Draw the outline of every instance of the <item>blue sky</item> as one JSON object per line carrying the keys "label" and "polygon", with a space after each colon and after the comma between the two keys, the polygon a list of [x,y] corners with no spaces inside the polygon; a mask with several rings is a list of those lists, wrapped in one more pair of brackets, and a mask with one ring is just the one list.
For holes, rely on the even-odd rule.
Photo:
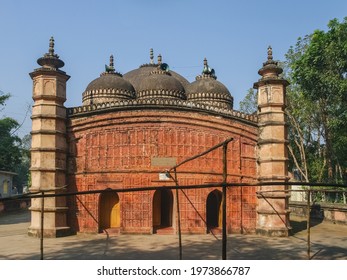
{"label": "blue sky", "polygon": [[57,1],[45,0],[0,0],[0,90],[12,95],[4,110],[0,112],[0,117],[9,116],[24,124],[18,133],[21,137],[31,131],[30,109],[26,117],[27,108],[32,104],[32,82],[28,73],[38,67],[36,60],[48,51],[49,37],[55,36],[55,51],[65,63],[64,71],[71,77],[67,85],[67,107],[80,106],[82,94],[89,82],[98,77],[108,62],[110,54],[114,54],[116,70],[123,74],[149,61],[149,49],[153,47],[155,56],[162,54],[164,62],[169,63],[170,69],[179,73],[192,82],[201,71],[205,56],[210,66],[215,69],[218,80],[227,86],[234,98],[234,108],[238,109],[239,103],[258,78],[257,72],[266,58],[267,47],[271,44],[275,60],[282,60],[291,45],[295,45],[297,38],[311,33],[316,29],[326,30],[329,20],[336,18],[342,21],[347,15],[347,0],[301,0],[283,1],[265,0],[261,1],[207,0],[141,0],[99,0],[95,1],[61,0]]}

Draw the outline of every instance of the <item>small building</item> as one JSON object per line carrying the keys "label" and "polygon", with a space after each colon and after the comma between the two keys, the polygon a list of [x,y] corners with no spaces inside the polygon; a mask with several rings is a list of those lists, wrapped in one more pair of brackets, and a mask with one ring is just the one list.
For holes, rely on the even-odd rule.
{"label": "small building", "polygon": [[18,174],[12,172],[0,170],[0,198],[8,197],[12,195],[17,194],[16,188],[13,185],[13,177]]}
{"label": "small building", "polygon": [[17,194],[17,190],[15,186],[13,184],[13,177],[17,175],[17,173],[1,170],[0,171],[0,198],[3,197],[8,197],[12,195]]}

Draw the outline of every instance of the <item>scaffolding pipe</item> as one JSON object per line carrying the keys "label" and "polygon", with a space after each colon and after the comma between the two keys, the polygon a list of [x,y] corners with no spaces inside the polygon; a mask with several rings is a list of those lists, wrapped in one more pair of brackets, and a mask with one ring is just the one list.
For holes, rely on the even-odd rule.
{"label": "scaffolding pipe", "polygon": [[[179,186],[177,181],[177,173],[175,169],[175,181],[177,184],[173,186],[140,187],[128,189],[118,189],[96,190],[83,191],[58,194],[57,193],[51,194],[46,194],[42,190],[37,192],[11,197],[1,198],[0,201],[20,200],[30,198],[41,198],[41,226],[40,243],[41,259],[43,259],[43,247],[44,225],[44,197],[50,197],[73,196],[101,193],[106,193],[110,191],[114,191],[122,193],[131,192],[135,192],[147,190],[168,189],[174,189],[183,191],[183,189],[191,189],[216,187],[220,187],[220,183],[206,184],[199,185]],[[336,187],[347,189],[347,184],[312,183],[306,182],[265,182],[243,183],[234,182],[232,183],[226,183],[226,177],[223,184],[223,188],[225,185],[225,192],[227,187],[247,187],[258,186],[287,185],[315,186]],[[310,229],[311,225],[310,220],[311,212],[310,214],[311,206],[311,194],[314,190],[308,189],[306,190],[307,196],[307,252],[308,259],[311,259],[311,252]],[[273,190],[271,191],[261,191],[255,193],[260,194],[270,192],[283,192],[282,190]],[[345,192],[345,190],[338,190],[324,189],[324,191],[337,192]],[[285,192],[301,192],[305,190],[287,190]],[[226,212],[223,208],[223,213],[227,213]],[[224,170],[226,170],[226,163]],[[51,190],[45,190],[46,192]]]}
{"label": "scaffolding pipe", "polygon": [[207,154],[212,151],[218,148],[227,144],[232,141],[233,141],[233,138],[230,138],[218,144],[203,152],[187,159],[176,165],[170,168],[168,171],[169,172],[188,162],[200,157]]}
{"label": "scaffolding pipe", "polygon": [[177,214],[178,231],[179,241],[179,259],[182,260],[182,243],[181,232],[180,215],[179,200],[178,189],[179,187],[177,179],[177,175],[176,168],[174,170],[175,177],[174,178],[177,189],[176,187],[176,196]]}
{"label": "scaffolding pipe", "polygon": [[[102,190],[93,190],[83,191],[69,192],[57,194],[46,194],[45,197],[65,197],[70,196],[92,194],[96,194],[109,191],[122,193],[144,191],[150,191],[160,189],[176,189],[178,186],[166,186],[161,186],[150,187],[146,186],[130,188],[118,188]],[[318,183],[296,182],[265,182],[243,183],[236,182],[226,183],[226,187],[243,187],[266,186],[273,186],[277,185],[292,186],[313,186],[336,187],[343,188],[347,189],[347,184],[336,184]],[[23,195],[21,195],[14,197],[9,197],[1,198],[0,201],[8,201],[28,199],[36,198],[40,198],[43,196],[35,192]],[[208,183],[210,184],[188,185],[183,185],[179,186],[179,189],[199,189],[219,187],[221,186],[221,183]],[[302,190],[273,190],[269,191],[257,191],[256,194],[271,192],[299,192]],[[319,191],[342,192],[346,192],[346,190],[328,190],[323,189]]]}
{"label": "scaffolding pipe", "polygon": [[44,245],[43,247],[44,233],[44,192],[42,191],[41,210],[41,218],[40,225],[41,229],[40,240],[40,260],[43,260],[43,251]]}
{"label": "scaffolding pipe", "polygon": [[222,250],[222,259],[225,260],[227,259],[227,255],[226,251],[227,245],[227,238],[226,217],[226,210],[227,190],[226,184],[227,180],[227,148],[228,142],[224,142],[223,145],[223,181],[222,188],[223,192],[222,203]]}
{"label": "scaffolding pipe", "polygon": [[311,250],[310,233],[310,226],[311,228],[310,221],[310,212],[311,196],[311,192],[309,188],[307,191],[307,259],[310,260],[311,258]]}

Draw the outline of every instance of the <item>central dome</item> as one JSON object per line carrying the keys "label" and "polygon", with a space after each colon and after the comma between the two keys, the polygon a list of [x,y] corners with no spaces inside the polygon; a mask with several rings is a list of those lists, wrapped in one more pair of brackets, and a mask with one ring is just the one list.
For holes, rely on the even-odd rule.
{"label": "central dome", "polygon": [[138,86],[137,98],[141,99],[158,98],[169,98],[186,99],[185,90],[182,84],[175,78],[166,70],[162,69],[162,65],[159,65],[157,69],[153,70],[150,75],[141,80]]}
{"label": "central dome", "polygon": [[[137,69],[132,70],[124,74],[123,78],[131,83],[134,87],[137,92],[139,91],[141,82],[145,79],[147,79],[152,73],[152,72],[157,70],[158,66],[160,66],[162,60],[162,56],[158,54],[158,63],[154,63],[153,58],[153,51],[151,48],[150,53],[150,63],[144,64],[142,65]],[[175,72],[171,70],[167,69],[167,72],[181,84],[184,88],[184,89],[189,85],[189,81],[187,80],[182,76]]]}
{"label": "central dome", "polygon": [[124,75],[124,78],[133,84],[136,91],[136,98],[141,99],[155,99],[160,98],[181,99],[185,100],[186,98],[184,85],[188,86],[189,82],[181,76],[174,72],[169,70],[169,66],[165,63],[162,63],[162,59],[161,55],[158,55],[158,63],[156,64],[153,63],[153,54],[151,49],[151,62],[148,64],[142,65],[139,69],[133,70]]}

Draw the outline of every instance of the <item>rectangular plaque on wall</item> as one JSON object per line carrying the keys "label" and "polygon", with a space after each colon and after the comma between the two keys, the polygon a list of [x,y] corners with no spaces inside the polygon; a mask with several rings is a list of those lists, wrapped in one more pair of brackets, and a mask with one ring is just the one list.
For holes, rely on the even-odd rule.
{"label": "rectangular plaque on wall", "polygon": [[176,165],[176,158],[172,157],[152,157],[151,160],[151,166],[164,167],[172,167]]}

